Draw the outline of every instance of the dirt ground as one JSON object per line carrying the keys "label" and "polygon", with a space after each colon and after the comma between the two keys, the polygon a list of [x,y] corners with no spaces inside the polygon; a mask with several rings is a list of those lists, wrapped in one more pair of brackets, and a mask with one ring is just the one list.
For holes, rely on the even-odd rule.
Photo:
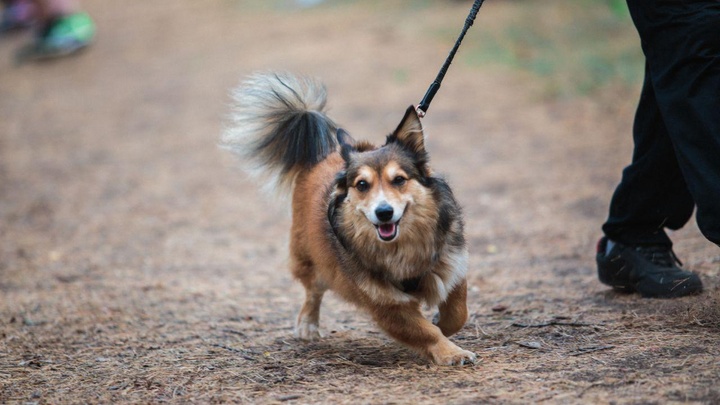
{"label": "dirt ground", "polygon": [[[433,366],[381,334],[367,317],[330,295],[323,305],[321,324],[325,339],[313,344],[292,339],[292,324],[304,294],[286,270],[289,218],[286,204],[270,200],[239,172],[231,156],[216,147],[227,112],[228,92],[244,75],[257,70],[285,70],[319,76],[328,86],[332,117],[357,137],[380,141],[397,123],[408,105],[419,101],[451,46],[430,33],[441,25],[460,28],[469,4],[457,2],[337,2],[300,10],[290,0],[268,2],[164,0],[115,2],[84,0],[99,27],[97,44],[78,57],[47,63],[14,66],[11,55],[29,37],[22,35],[0,39],[0,403],[469,403],[720,403],[720,251],[702,237],[693,223],[674,234],[676,249],[687,267],[700,273],[707,289],[703,295],[669,301],[615,294],[596,280],[593,250],[611,193],[631,152],[630,128],[638,89],[608,87],[587,97],[543,98],[542,79],[508,68],[454,63],[424,122],[434,169],[446,175],[464,209],[471,259],[469,275],[469,323],[453,340],[481,357],[478,365],[455,368]],[[482,24],[502,25],[518,2],[486,2],[477,21]],[[465,41],[483,41],[474,30]]]}

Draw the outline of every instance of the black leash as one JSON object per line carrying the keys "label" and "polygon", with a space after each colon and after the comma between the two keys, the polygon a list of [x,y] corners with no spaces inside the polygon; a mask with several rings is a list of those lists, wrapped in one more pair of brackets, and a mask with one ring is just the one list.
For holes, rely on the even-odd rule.
{"label": "black leash", "polygon": [[425,95],[420,103],[417,107],[416,111],[419,117],[424,117],[432,100],[439,89],[442,81],[467,31],[473,24],[478,12],[485,0],[475,0],[466,21],[461,33],[441,69],[437,76],[428,89]]}

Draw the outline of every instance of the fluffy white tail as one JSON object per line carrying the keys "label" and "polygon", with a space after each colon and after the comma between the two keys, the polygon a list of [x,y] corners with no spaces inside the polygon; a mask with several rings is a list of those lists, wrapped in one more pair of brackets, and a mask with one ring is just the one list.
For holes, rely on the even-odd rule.
{"label": "fluffy white tail", "polygon": [[286,194],[291,190],[297,175],[301,170],[309,168],[321,161],[337,148],[336,133],[337,127],[324,113],[326,101],[326,90],[322,84],[313,79],[278,73],[258,73],[249,77],[232,94],[234,101],[232,119],[232,126],[224,131],[220,145],[237,155],[250,173],[260,177],[270,189]]}

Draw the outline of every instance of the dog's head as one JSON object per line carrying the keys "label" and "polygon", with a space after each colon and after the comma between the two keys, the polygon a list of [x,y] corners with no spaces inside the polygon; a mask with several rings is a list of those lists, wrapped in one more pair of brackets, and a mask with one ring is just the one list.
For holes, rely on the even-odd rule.
{"label": "dog's head", "polygon": [[[336,195],[342,195],[343,218],[354,231],[350,236],[355,239],[359,237],[367,238],[374,233],[381,242],[393,242],[399,239],[402,232],[418,232],[417,226],[412,225],[430,216],[435,217],[435,206],[430,191],[427,186],[431,173],[428,163],[428,155],[425,148],[423,129],[415,109],[411,106],[394,132],[388,136],[385,144],[379,148],[367,142],[355,142],[345,130],[339,129],[337,135],[346,169],[339,174],[336,183]],[[427,210],[433,210],[433,215],[429,214]]]}

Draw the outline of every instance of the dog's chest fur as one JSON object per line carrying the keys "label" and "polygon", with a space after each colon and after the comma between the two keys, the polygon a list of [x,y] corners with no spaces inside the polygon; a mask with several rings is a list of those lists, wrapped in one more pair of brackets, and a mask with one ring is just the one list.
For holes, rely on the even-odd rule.
{"label": "dog's chest fur", "polygon": [[[456,205],[452,197],[441,192],[433,194],[432,204],[424,207],[412,207],[418,216],[404,224],[403,233],[399,240],[392,244],[380,242],[362,218],[354,217],[352,203],[339,196],[334,199],[329,196],[328,224],[333,231],[329,234],[341,259],[341,271],[347,276],[373,301],[381,303],[400,303],[414,300],[423,301],[430,305],[434,305],[445,300],[449,291],[465,276],[467,264],[467,253],[462,235],[462,222]],[[441,182],[441,189],[446,186]]]}

